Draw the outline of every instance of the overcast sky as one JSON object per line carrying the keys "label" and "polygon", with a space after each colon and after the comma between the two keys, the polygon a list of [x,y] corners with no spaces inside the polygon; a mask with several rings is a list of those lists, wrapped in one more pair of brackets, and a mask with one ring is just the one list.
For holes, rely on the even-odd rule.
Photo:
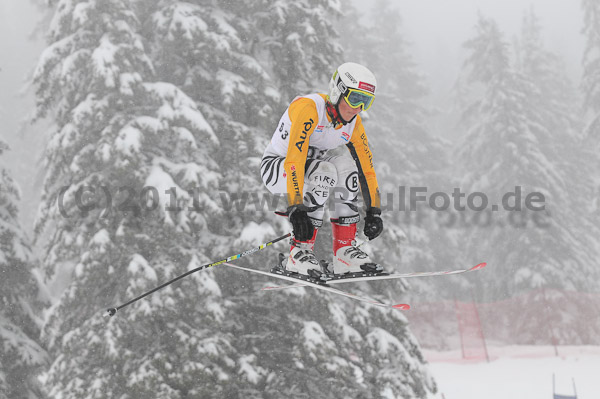
{"label": "overcast sky", "polygon": [[[532,6],[540,20],[547,47],[565,59],[571,79],[577,83],[580,78],[583,47],[582,24],[582,14],[579,0],[533,0],[529,1],[517,0],[395,0],[403,18],[402,24],[409,39],[413,44],[412,53],[428,78],[434,95],[445,96],[457,75],[463,55],[461,44],[472,35],[479,10],[485,16],[494,18],[510,40],[519,32],[524,12]],[[366,12],[372,7],[372,2],[353,0],[357,8]]]}
{"label": "overcast sky", "polygon": [[[28,0],[0,0],[0,137],[9,143],[13,148],[17,145],[13,142],[21,120],[32,111],[32,94],[20,94],[23,90],[27,76],[31,74],[39,56],[44,47],[43,38],[32,39],[36,24],[40,17],[38,11]],[[6,156],[10,157],[15,154],[9,152]]]}
{"label": "overcast sky", "polygon": [[[448,93],[460,68],[462,56],[461,44],[472,34],[478,11],[497,20],[500,26],[507,34],[509,40],[519,30],[524,10],[533,6],[541,21],[547,46],[562,56],[566,61],[572,80],[577,83],[580,79],[583,42],[581,34],[582,18],[579,0],[476,0],[396,0],[403,17],[403,26],[412,45],[412,54],[428,80],[433,96],[442,100]],[[31,103],[24,99],[15,97],[23,85],[26,75],[30,73],[44,44],[39,36],[35,41],[31,38],[36,22],[39,18],[38,11],[31,5],[29,0],[0,0],[0,121],[2,128],[0,135],[11,141],[19,121],[31,110]],[[374,4],[370,1],[353,0],[357,8],[365,12]]]}

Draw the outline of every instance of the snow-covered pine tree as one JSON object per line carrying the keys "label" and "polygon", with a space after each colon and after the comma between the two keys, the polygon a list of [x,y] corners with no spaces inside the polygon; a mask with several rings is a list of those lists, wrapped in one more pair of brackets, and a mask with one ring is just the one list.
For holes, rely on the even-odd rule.
{"label": "snow-covered pine tree", "polygon": [[[322,38],[331,44],[331,37],[313,35],[309,22],[325,8],[335,10],[336,1],[292,7],[276,0],[259,9],[251,3],[177,2],[134,3],[135,16],[124,2],[98,3],[89,0],[76,6],[64,1],[59,4],[49,49],[39,67],[40,114],[53,105],[49,89],[54,89],[65,98],[56,111],[57,130],[48,155],[49,176],[42,222],[56,233],[49,244],[46,264],[50,277],[59,269],[75,268],[74,277],[45,329],[55,361],[45,380],[52,393],[72,397],[132,397],[155,396],[182,397],[238,397],[291,396],[299,392],[326,397],[344,397],[383,392],[410,397],[424,397],[433,384],[423,367],[423,361],[400,313],[391,315],[320,295],[258,295],[255,289],[265,281],[242,275],[235,282],[233,271],[214,272],[221,285],[215,286],[209,272],[182,283],[180,287],[201,286],[193,291],[171,288],[125,310],[105,327],[97,318],[89,318],[98,309],[143,291],[177,272],[177,265],[161,255],[167,245],[171,256],[193,267],[202,256],[194,257],[189,238],[178,218],[186,215],[161,212],[159,220],[148,217],[139,220],[128,214],[103,212],[102,192],[77,204],[77,185],[92,184],[83,178],[88,175],[96,177],[95,186],[123,181],[136,183],[159,160],[145,147],[143,139],[127,153],[130,164],[123,164],[120,148],[111,147],[131,119],[137,120],[140,107],[154,119],[172,107],[130,106],[132,99],[115,78],[113,86],[84,59],[105,43],[121,49],[103,62],[118,76],[134,70],[141,76],[131,84],[134,90],[158,80],[174,83],[192,97],[218,138],[221,148],[214,145],[208,128],[189,128],[198,143],[207,143],[206,147],[191,148],[190,162],[198,163],[209,179],[200,192],[201,205],[207,210],[189,219],[210,228],[202,231],[202,246],[214,241],[216,250],[203,250],[217,255],[280,229],[264,227],[262,213],[241,215],[234,209],[228,213],[210,203],[209,190],[216,187],[213,177],[221,177],[219,187],[230,190],[259,185],[258,160],[274,126],[269,126],[290,100],[281,95],[280,82],[270,83],[259,67],[277,69],[283,78],[285,70],[273,64],[265,49],[279,45],[266,38],[264,22],[273,17],[302,22],[296,28],[310,35],[309,46],[313,61],[293,95],[303,93],[324,75],[323,86],[331,73],[314,69]],[[181,102],[191,108],[168,121],[162,135],[174,146],[181,142],[166,133],[188,123],[187,117],[201,118],[191,103]],[[68,182],[74,186],[65,193],[64,209],[71,219],[63,219],[50,208],[52,195]],[[77,109],[90,109],[70,100],[89,96],[92,91],[95,107],[82,118]],[[101,150],[88,155],[84,166],[75,154],[101,139]],[[345,388],[333,392],[329,388],[333,379],[345,381]],[[143,42],[137,37],[138,21],[150,41]],[[74,85],[65,71],[90,85]],[[266,260],[257,255],[250,258],[264,269]],[[97,202],[96,208],[79,215],[80,208]],[[155,29],[166,35],[161,40],[147,33]],[[145,106],[144,89],[134,99]],[[227,150],[242,150],[234,161]],[[142,126],[140,136],[155,136]],[[394,337],[387,331],[392,325],[399,333]],[[280,107],[269,116],[269,104]],[[59,171],[59,158],[69,168]],[[100,162],[92,174],[85,171]],[[70,70],[78,56],[77,70]],[[220,301],[221,292],[231,300]],[[404,369],[401,380],[395,374]],[[81,300],[84,290],[89,301]],[[178,166],[179,157],[169,165]],[[173,149],[171,157],[182,153]]]}
{"label": "snow-covered pine tree", "polygon": [[[345,55],[338,41],[338,34],[334,28],[334,24],[350,6],[337,0],[319,0],[308,2],[288,2],[280,0],[266,0],[258,8],[254,7],[259,40],[258,46],[254,50],[254,56],[258,58],[274,78],[277,83],[280,104],[285,106],[298,95],[326,89],[323,85],[323,76],[328,78],[333,72],[333,65],[341,63]],[[244,3],[251,4],[256,2],[244,1]],[[280,108],[277,113],[284,111]]]}
{"label": "snow-covered pine tree", "polygon": [[[584,97],[583,105],[584,117],[582,118],[585,122],[582,146],[579,152],[580,164],[585,170],[584,174],[579,172],[578,176],[585,176],[585,184],[581,186],[581,192],[586,205],[581,209],[586,211],[589,220],[595,226],[600,225],[600,175],[598,171],[600,167],[600,159],[597,154],[600,143],[600,19],[600,3],[590,0],[582,0],[582,7],[584,19],[583,24],[583,33],[585,37],[585,50],[583,60],[583,74],[580,86]],[[596,242],[592,247],[600,253],[600,247]]]}
{"label": "snow-covered pine tree", "polygon": [[[492,203],[500,204],[503,194],[515,192],[517,185],[522,193],[522,211],[499,211],[465,212],[466,220],[471,224],[470,233],[465,235],[463,247],[468,254],[475,254],[495,266],[486,271],[486,277],[475,276],[475,290],[479,299],[497,299],[534,289],[554,288],[568,290],[587,290],[592,285],[582,270],[593,271],[586,267],[589,252],[576,238],[577,226],[576,215],[568,200],[568,174],[565,168],[565,143],[574,140],[573,118],[569,113],[572,107],[564,97],[567,83],[556,59],[543,48],[535,18],[530,15],[526,21],[520,47],[520,63],[516,62],[496,23],[490,19],[480,16],[474,37],[464,44],[469,52],[466,67],[470,86],[477,90],[476,99],[464,112],[464,121],[467,132],[458,153],[461,160],[459,172],[465,176],[463,186],[469,194],[477,191],[485,193]],[[550,337],[540,337],[540,328],[559,320],[548,320],[544,315],[534,318],[521,312],[513,321],[513,325],[522,325],[525,339],[539,339],[548,341]],[[543,193],[546,212],[526,209],[524,201],[527,195],[535,192]],[[544,305],[541,293],[531,305],[531,309]]]}
{"label": "snow-covered pine tree", "polygon": [[[597,281],[598,272],[593,267],[589,267],[599,255],[595,238],[600,232],[597,224],[588,213],[590,206],[589,196],[592,192],[589,177],[592,173],[582,173],[583,169],[591,172],[591,154],[584,148],[580,132],[582,128],[580,107],[581,99],[572,82],[568,79],[564,62],[560,57],[546,49],[539,20],[532,8],[524,16],[521,36],[516,49],[518,70],[530,84],[525,88],[529,102],[537,105],[535,113],[530,114],[539,136],[539,145],[555,166],[556,172],[561,178],[562,185],[551,190],[551,200],[557,212],[552,215],[553,223],[561,227],[554,232],[558,240],[569,242],[569,247],[574,257],[570,272],[582,273],[588,280]],[[549,322],[554,323],[556,337],[564,342],[593,343],[586,340],[591,336],[596,336],[600,325],[589,322],[587,314],[592,310],[593,304],[581,305],[585,300],[574,297],[577,292],[594,289],[594,285],[578,281],[576,286],[562,285],[563,276],[549,280],[548,286],[562,290],[575,290],[575,293],[558,293],[549,298],[544,288],[538,301],[543,302],[552,300],[560,304],[560,311],[547,312]],[[532,334],[531,340],[537,335]]]}
{"label": "snow-covered pine tree", "polygon": [[222,5],[204,1],[186,2],[172,1],[161,3],[161,8],[147,19],[147,35],[153,46],[154,61],[161,79],[175,84],[191,96],[210,122],[219,138],[220,145],[214,149],[213,157],[222,174],[219,183],[219,192],[214,195],[223,207],[210,220],[211,231],[221,236],[223,246],[216,245],[215,249],[222,251],[230,248],[230,235],[237,235],[249,223],[263,220],[265,212],[255,201],[261,202],[254,196],[262,192],[259,175],[253,172],[258,168],[265,140],[263,131],[273,129],[269,122],[273,117],[273,110],[280,98],[268,73],[256,58],[258,35],[251,30],[256,28],[256,22],[251,20],[249,11],[257,6],[241,2]]}
{"label": "snow-covered pine tree", "polygon": [[[7,170],[0,165],[0,334],[0,399],[19,398],[45,398],[37,377],[47,363],[46,354],[39,342],[41,319],[39,313],[41,308],[38,297],[38,284],[32,273],[33,258],[29,242],[22,230],[18,216],[19,189]],[[7,148],[6,144],[0,139],[0,156]]]}
{"label": "snow-covered pine tree", "polygon": [[541,97],[546,97],[550,103],[554,105],[554,110],[549,110],[545,107],[539,111],[547,111],[543,119],[550,118],[547,124],[554,125],[563,124],[570,131],[566,132],[572,135],[572,128],[577,122],[576,113],[579,98],[572,84],[567,77],[563,60],[555,54],[547,50],[542,35],[542,28],[541,23],[533,8],[525,12],[522,21],[521,33],[516,42],[515,60],[516,68],[529,80],[538,91],[530,93],[536,96],[536,101]]}
{"label": "snow-covered pine tree", "polygon": [[140,31],[140,21],[128,0],[88,0],[79,2],[57,1],[48,38],[50,45],[42,54],[35,76],[38,101],[38,117],[49,117],[54,124],[46,154],[46,178],[37,232],[47,231],[46,253],[43,264],[48,280],[61,278],[65,290],[50,310],[44,333],[52,364],[44,379],[49,396],[66,398],[227,397],[224,384],[234,372],[229,334],[217,330],[227,311],[222,301],[219,288],[209,274],[201,273],[168,287],[129,307],[108,321],[100,317],[103,309],[120,304],[208,260],[202,244],[208,231],[206,215],[219,208],[212,194],[217,190],[219,175],[213,156],[219,139],[192,99],[173,84],[160,81]]}
{"label": "snow-covered pine tree", "polygon": [[[483,93],[464,111],[464,125],[467,132],[461,143],[459,154],[460,163],[459,170],[463,176],[463,191],[473,192],[480,191],[492,198],[499,198],[503,192],[513,189],[515,185],[522,184],[525,177],[542,175],[543,166],[536,162],[535,171],[531,167],[523,169],[521,164],[529,159],[527,151],[539,152],[535,136],[529,129],[523,103],[526,97],[521,88],[525,82],[519,74],[513,69],[509,47],[495,21],[480,15],[476,28],[476,35],[464,44],[468,51],[468,58],[464,66],[468,68],[468,84]],[[480,250],[468,244],[471,239],[465,239],[465,252],[477,251],[478,256],[483,256],[491,264],[507,264],[511,266],[495,268],[495,273],[502,275],[502,278],[492,279],[486,278],[494,287],[478,287],[493,298],[514,293],[515,278],[519,277],[516,269],[521,268],[524,276],[532,266],[533,257],[516,250],[517,236],[512,226],[496,226],[492,225],[473,230],[467,237],[482,233],[476,230],[485,229],[488,237],[494,241],[500,240],[503,244],[501,249],[490,253],[493,246],[477,242]],[[464,211],[468,219],[479,221],[471,216],[475,213]],[[543,155],[536,154],[532,159],[544,159]],[[501,272],[510,274],[505,277]],[[485,213],[476,213],[477,217]],[[510,252],[504,248],[512,248]]]}
{"label": "snow-covered pine tree", "polygon": [[[554,207],[560,210],[556,217],[565,219],[557,222],[568,231],[574,226],[585,224],[585,220],[576,221],[581,214],[582,197],[570,195],[574,192],[579,192],[577,185],[572,183],[579,181],[578,170],[582,167],[580,149],[580,137],[578,133],[581,129],[579,110],[579,96],[573,84],[567,77],[564,62],[555,54],[547,50],[542,37],[542,29],[536,13],[532,9],[525,13],[520,37],[515,45],[515,68],[525,81],[522,89],[527,97],[528,104],[534,105],[528,112],[528,117],[538,138],[537,145],[556,167],[547,167],[547,173],[556,175],[561,184],[552,192]],[[584,256],[589,250],[583,249],[589,245],[585,244],[577,254]]]}
{"label": "snow-covered pine tree", "polygon": [[519,69],[526,79],[531,82],[529,96],[532,101],[539,104],[538,123],[546,128],[548,135],[541,145],[548,147],[547,151],[553,155],[563,176],[564,184],[564,191],[555,193],[562,215],[566,220],[561,224],[567,228],[580,244],[577,253],[582,263],[588,263],[597,258],[597,250],[594,243],[598,225],[590,218],[591,198],[594,192],[590,179],[594,172],[593,159],[597,157],[589,151],[589,142],[586,137],[579,134],[584,128],[583,118],[580,111],[581,98],[574,85],[568,78],[563,60],[555,54],[545,49],[545,45],[541,37],[542,31],[539,21],[532,9],[524,18],[521,39],[517,48]]}
{"label": "snow-covered pine tree", "polygon": [[581,87],[585,96],[584,103],[584,108],[589,114],[589,121],[586,131],[597,146],[600,141],[600,4],[594,0],[582,0],[581,4],[584,16],[583,27],[583,33],[585,37],[585,48],[583,60],[583,74]]}
{"label": "snow-covered pine tree", "polygon": [[[250,193],[265,194],[259,174],[259,161],[280,115],[294,96],[327,89],[327,81],[336,65],[342,62],[336,33],[329,21],[339,16],[339,3],[332,1],[290,3],[279,1],[252,2],[244,1],[222,4],[203,1],[188,2],[162,2],[163,7],[152,18],[150,28],[156,65],[169,65],[160,78],[181,86],[192,96],[217,133],[222,145],[215,156],[222,177],[219,191],[229,200]],[[358,392],[390,392],[408,397],[423,397],[434,385],[423,369],[423,360],[402,316],[370,310],[370,315],[364,307],[313,292],[257,293],[257,289],[266,283],[264,279],[229,270],[214,272],[221,289],[242,311],[235,315],[228,330],[234,335],[239,379],[229,387],[244,393],[245,397],[293,397],[304,395],[328,398],[356,396]],[[223,239],[215,247],[221,254],[233,247],[256,243],[290,228],[285,219],[274,217],[270,212],[256,211],[252,202],[241,202],[218,215],[221,219],[210,228]],[[275,258],[272,251],[240,261],[262,269],[269,268]],[[330,238],[322,232],[320,241],[327,257],[330,251]],[[392,371],[405,370],[406,380],[392,379]],[[342,388],[334,391],[328,389],[333,381]],[[279,209],[284,209],[287,204],[279,203]],[[374,332],[370,325],[381,327]]]}

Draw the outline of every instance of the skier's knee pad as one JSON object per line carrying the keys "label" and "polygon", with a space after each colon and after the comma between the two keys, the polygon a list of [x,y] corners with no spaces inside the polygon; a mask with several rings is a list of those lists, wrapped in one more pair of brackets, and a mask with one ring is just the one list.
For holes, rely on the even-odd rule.
{"label": "skier's knee pad", "polygon": [[304,192],[304,204],[312,208],[317,208],[310,216],[314,219],[322,219],[324,211],[323,207],[330,196],[329,190],[337,184],[337,173],[334,165],[328,162],[321,160],[309,159],[306,166]]}
{"label": "skier's knee pad", "polygon": [[342,155],[334,157],[330,160],[335,166],[339,176],[346,176],[357,172],[357,167],[355,162],[350,155]]}
{"label": "skier's knee pad", "polygon": [[356,164],[352,158],[349,156],[339,156],[332,160],[332,162],[336,167],[338,177],[338,181],[335,188],[336,198],[346,201],[353,201],[357,196],[359,189],[359,185],[358,170]]}

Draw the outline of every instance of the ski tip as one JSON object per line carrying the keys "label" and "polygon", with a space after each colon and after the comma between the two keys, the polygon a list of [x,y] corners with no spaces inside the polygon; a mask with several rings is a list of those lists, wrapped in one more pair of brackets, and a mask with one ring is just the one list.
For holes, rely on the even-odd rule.
{"label": "ski tip", "polygon": [[478,270],[482,269],[487,266],[487,264],[486,262],[482,262],[475,266],[470,269],[471,271]]}
{"label": "ski tip", "polygon": [[403,310],[408,310],[410,309],[410,305],[406,304],[395,304],[397,305],[392,305],[393,308]]}

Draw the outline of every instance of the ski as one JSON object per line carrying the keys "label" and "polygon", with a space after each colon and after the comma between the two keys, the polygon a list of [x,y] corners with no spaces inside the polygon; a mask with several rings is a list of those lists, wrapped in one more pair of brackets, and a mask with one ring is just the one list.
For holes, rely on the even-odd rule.
{"label": "ski", "polygon": [[[430,277],[435,276],[460,274],[483,269],[488,264],[484,262],[476,265],[468,269],[461,269],[442,271],[421,272],[401,273],[388,274],[358,273],[339,275],[328,274],[327,277],[326,285],[365,281],[372,281],[404,278],[425,277]],[[300,282],[292,285],[284,286],[265,287],[261,290],[277,290],[304,286],[304,283]]]}
{"label": "ski", "polygon": [[[371,298],[357,295],[335,288],[327,286],[325,283],[317,283],[306,280],[302,280],[301,286],[307,286],[353,299],[362,302],[370,304],[378,307],[391,308],[403,310],[407,310],[411,307],[407,304],[389,304],[381,302]],[[255,269],[248,268],[231,264],[232,263],[223,263],[223,265],[236,269],[253,273],[261,274],[267,276],[285,280],[293,282],[297,282],[299,279],[295,277],[291,277],[286,275],[273,273]]]}

